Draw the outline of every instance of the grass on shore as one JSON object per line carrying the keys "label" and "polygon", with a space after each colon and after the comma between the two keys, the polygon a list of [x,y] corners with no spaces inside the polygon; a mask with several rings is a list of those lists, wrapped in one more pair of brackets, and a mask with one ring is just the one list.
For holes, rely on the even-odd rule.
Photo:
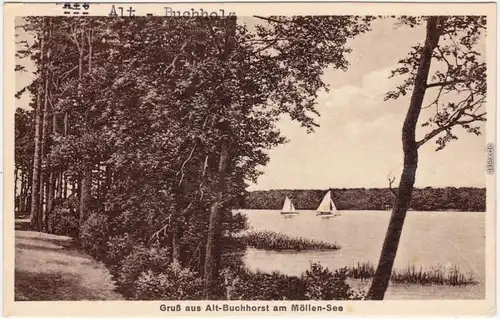
{"label": "grass on shore", "polygon": [[[473,285],[478,283],[476,279],[472,273],[462,273],[456,264],[451,267],[447,268],[441,266],[428,269],[421,267],[418,268],[414,265],[410,265],[406,268],[402,270],[394,269],[391,276],[391,282],[397,284],[437,285],[458,286]],[[349,278],[365,280],[370,279],[375,275],[375,269],[374,265],[368,262],[363,263],[359,263],[353,267],[347,267],[347,275]]]}
{"label": "grass on shore", "polygon": [[279,251],[282,250],[309,251],[318,251],[337,250],[341,248],[339,245],[300,237],[293,237],[280,233],[269,231],[251,231],[244,234],[241,238],[243,242],[246,246],[258,249]]}

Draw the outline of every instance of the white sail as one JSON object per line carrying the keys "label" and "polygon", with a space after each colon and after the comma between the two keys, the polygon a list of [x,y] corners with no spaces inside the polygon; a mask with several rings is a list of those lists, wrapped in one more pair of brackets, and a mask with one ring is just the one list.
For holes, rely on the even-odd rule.
{"label": "white sail", "polygon": [[331,213],[334,214],[339,215],[339,213],[337,209],[335,204],[332,199],[330,199],[331,203]]}
{"label": "white sail", "polygon": [[331,194],[329,190],[321,202],[316,210],[321,213],[330,213],[331,211],[331,205],[332,201],[331,198]]}
{"label": "white sail", "polygon": [[291,212],[295,210],[292,203],[288,197],[286,196],[282,210],[282,212]]}

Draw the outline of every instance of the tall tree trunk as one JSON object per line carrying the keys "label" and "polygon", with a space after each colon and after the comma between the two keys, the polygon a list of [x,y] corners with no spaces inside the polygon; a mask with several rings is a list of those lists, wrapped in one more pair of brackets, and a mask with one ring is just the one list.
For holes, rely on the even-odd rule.
{"label": "tall tree trunk", "polygon": [[81,182],[81,186],[79,190],[80,196],[80,227],[85,222],[88,217],[90,208],[91,193],[92,179],[92,168],[88,163],[84,163],[83,172],[83,176]]}
{"label": "tall tree trunk", "polygon": [[29,211],[30,208],[32,188],[32,183],[33,173],[32,175],[33,169],[33,165],[29,165],[31,166],[28,166],[28,170],[26,172],[26,176],[27,180],[26,185],[25,202],[24,204],[25,212]]}
{"label": "tall tree trunk", "polygon": [[68,131],[69,117],[67,111],[64,114],[63,124],[64,128],[64,135],[66,136],[68,135]]}
{"label": "tall tree trunk", "polygon": [[44,182],[45,194],[45,201],[44,199],[45,205],[44,209],[45,208],[44,212],[45,212],[42,217],[42,220],[43,230],[47,232],[49,231],[48,224],[49,224],[48,219],[49,192],[49,184],[48,177],[45,183]]}
{"label": "tall tree trunk", "polygon": [[57,178],[57,182],[56,193],[55,198],[62,198],[63,196],[62,192],[63,188],[62,187],[63,180],[63,175],[62,171],[59,171]]}
{"label": "tall tree trunk", "polygon": [[27,200],[29,192],[29,183],[28,172],[30,172],[29,167],[28,168],[28,169],[24,171],[23,172],[23,186],[22,191],[23,193],[21,199],[21,212],[22,212],[24,216],[25,211],[26,213],[27,207],[26,203],[27,205],[28,200]]}
{"label": "tall tree trunk", "polygon": [[[50,215],[51,211],[52,213],[54,201],[56,188],[56,175],[57,173],[54,168],[50,170],[49,179],[48,200],[47,207],[47,211]],[[55,110],[52,110],[53,114],[52,115],[52,132],[54,135],[58,134],[57,117],[57,113],[56,115]]]}
{"label": "tall tree trunk", "polygon": [[43,99],[41,97],[43,89],[39,89],[39,97],[37,103],[37,108],[35,111],[35,133],[34,140],[35,138],[34,149],[34,162],[32,176],[31,201],[31,207],[30,222],[33,230],[39,230],[38,218],[39,210],[40,186],[40,178],[41,158],[40,153],[41,149],[40,146],[41,128],[43,108],[41,100]]}
{"label": "tall tree trunk", "polygon": [[46,196],[45,189],[45,184],[44,182],[43,169],[40,175],[40,190],[39,195],[40,193],[39,206],[39,211],[37,223],[40,225],[39,229],[40,231],[44,231],[44,212],[45,194]]}
{"label": "tall tree trunk", "polygon": [[[91,193],[92,183],[92,164],[90,159],[83,158],[83,173],[81,182],[80,195],[80,225],[81,227],[88,217],[90,208]],[[79,85],[81,90],[83,71],[83,36],[84,36],[82,32],[82,49],[80,50],[79,63]],[[90,28],[88,43],[89,49],[88,72],[91,73],[92,63],[92,56],[91,33],[91,29]],[[88,124],[84,118],[83,129],[83,135],[89,134],[89,129]]]}
{"label": "tall tree trunk", "polygon": [[62,177],[63,185],[63,198],[66,199],[68,198],[68,185],[67,176],[65,173]]}
{"label": "tall tree trunk", "polygon": [[18,197],[18,183],[19,177],[18,179],[19,171],[17,167],[15,169],[15,175],[14,192],[15,208],[14,206],[15,213],[19,213],[20,209],[20,205],[22,189],[22,180],[21,183],[21,192]]}
{"label": "tall tree trunk", "polygon": [[21,214],[25,213],[24,212],[24,204],[25,192],[26,182],[25,169],[21,170],[21,180],[20,191],[18,209]]}
{"label": "tall tree trunk", "polygon": [[35,127],[34,142],[33,171],[32,178],[31,201],[30,223],[32,228],[36,230],[41,230],[41,226],[39,223],[39,218],[40,208],[39,204],[40,198],[40,183],[41,161],[41,141],[42,121],[44,110],[43,102],[44,86],[43,82],[45,78],[45,90],[48,86],[47,78],[45,75],[46,71],[44,51],[45,51],[45,42],[47,41],[46,18],[43,18],[42,29],[43,34],[40,45],[40,55],[41,59],[40,68],[40,77],[37,89],[37,106],[35,112]]}
{"label": "tall tree trunk", "polygon": [[[206,244],[204,268],[204,277],[203,298],[206,300],[212,300],[217,298],[216,291],[217,279],[220,263],[220,246],[222,219],[222,214],[224,195],[226,188],[226,177],[229,166],[229,137],[231,133],[230,124],[224,121],[219,121],[219,129],[221,129],[222,135],[220,158],[218,170],[218,179],[215,193],[216,197],[215,201],[211,207],[207,240]],[[235,44],[236,18],[226,20],[228,24],[226,27],[227,35],[225,43],[225,47],[222,52],[221,61],[225,61],[229,60]],[[220,99],[224,107],[229,107],[231,103],[231,97],[227,96]],[[214,123],[216,119],[214,116]]]}
{"label": "tall tree trunk", "polygon": [[81,176],[80,178],[79,176],[77,181],[75,181],[74,186],[74,193],[79,199],[81,195]]}
{"label": "tall tree trunk", "polygon": [[439,18],[434,16],[427,19],[427,30],[425,44],[422,50],[419,65],[415,79],[415,85],[413,90],[410,105],[404,123],[402,131],[402,137],[404,156],[404,167],[401,176],[397,196],[395,200],[387,232],[384,241],[377,269],[367,296],[370,300],[383,300],[386,291],[389,283],[407,211],[411,202],[412,194],[418,162],[418,147],[415,136],[416,127],[420,113],[426,89],[427,81],[431,63],[432,53],[438,42],[440,34],[439,25],[438,27]]}
{"label": "tall tree trunk", "polygon": [[[41,143],[40,149],[41,147],[40,156],[42,164],[45,157],[45,161],[46,167],[48,165],[47,160],[47,146],[48,124],[48,114],[49,94],[50,72],[46,71],[46,82],[44,95],[44,106],[42,122]],[[44,193],[44,187],[46,175],[46,168],[43,164],[40,169],[40,201],[39,222],[41,226],[39,230],[43,231],[46,219],[47,208],[47,194]],[[45,197],[45,201],[43,200]]]}
{"label": "tall tree trunk", "polygon": [[208,233],[206,247],[204,269],[204,280],[203,297],[205,300],[216,299],[215,291],[220,255],[220,244],[219,244],[221,228],[221,217],[225,186],[225,180],[229,161],[228,154],[228,146],[226,140],[222,144],[218,172],[218,179],[216,191],[216,200],[213,204],[210,212]]}
{"label": "tall tree trunk", "polygon": [[44,208],[44,194],[45,196],[44,189],[44,183],[43,168],[40,173],[39,180],[39,203],[37,219],[38,231],[43,231]]}
{"label": "tall tree trunk", "polygon": [[[57,193],[58,193],[57,197],[67,199],[68,193],[67,177],[65,174],[63,169],[62,168],[59,174],[59,185]],[[68,112],[66,111],[64,112],[63,123],[63,132],[64,136],[68,136],[68,123],[69,121],[68,116]]]}

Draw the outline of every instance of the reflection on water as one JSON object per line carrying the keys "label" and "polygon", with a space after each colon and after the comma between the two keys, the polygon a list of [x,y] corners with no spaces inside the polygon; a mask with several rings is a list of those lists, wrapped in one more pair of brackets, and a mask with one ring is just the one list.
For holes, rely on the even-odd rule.
{"label": "reflection on water", "polygon": [[[250,228],[254,230],[266,230],[282,232],[288,235],[316,239],[339,244],[343,248],[332,252],[303,252],[299,253],[281,252],[274,252],[252,249],[248,249],[245,259],[246,264],[251,270],[278,271],[291,275],[299,275],[309,267],[310,262],[319,262],[332,270],[345,266],[353,266],[360,262],[370,261],[376,266],[390,216],[390,211],[342,211],[342,216],[329,219],[318,218],[313,211],[302,211],[292,218],[283,218],[278,211],[256,210],[241,210],[248,218]],[[428,268],[438,266],[449,267],[456,264],[463,273],[471,272],[481,282],[477,285],[458,288],[454,287],[429,287],[392,285],[387,292],[387,299],[408,299],[425,297],[431,299],[459,299],[484,298],[485,263],[485,232],[484,227],[485,217],[484,213],[466,212],[420,212],[410,211],[407,216],[395,262],[395,268],[405,268],[411,264]],[[367,283],[353,282],[354,286],[365,287]]]}

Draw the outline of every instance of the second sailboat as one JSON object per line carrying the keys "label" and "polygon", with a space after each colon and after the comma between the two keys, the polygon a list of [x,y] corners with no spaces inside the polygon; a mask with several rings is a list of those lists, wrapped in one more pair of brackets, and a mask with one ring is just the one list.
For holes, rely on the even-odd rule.
{"label": "second sailboat", "polygon": [[316,210],[317,212],[316,216],[321,216],[326,218],[340,216],[340,214],[337,209],[332,199],[331,198],[331,191],[328,191],[327,193]]}

